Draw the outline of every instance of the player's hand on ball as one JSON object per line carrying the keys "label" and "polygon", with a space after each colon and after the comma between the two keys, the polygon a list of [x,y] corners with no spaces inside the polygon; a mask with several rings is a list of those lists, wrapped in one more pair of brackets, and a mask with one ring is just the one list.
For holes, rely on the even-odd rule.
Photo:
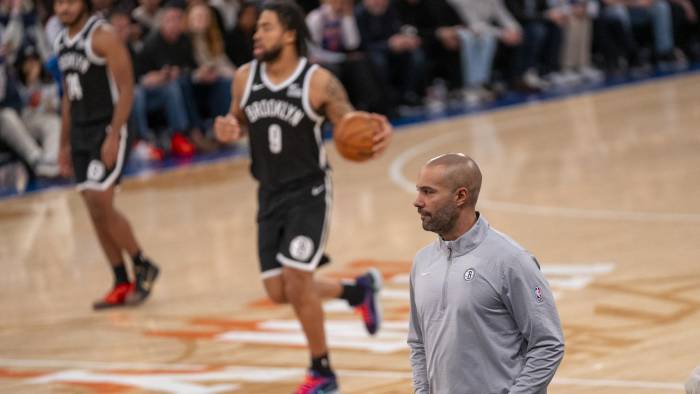
{"label": "player's hand on ball", "polygon": [[382,115],[372,113],[370,116],[378,121],[381,127],[375,131],[374,140],[373,153],[374,151],[374,157],[378,156],[384,152],[389,145],[393,134],[393,129],[391,125],[388,121],[386,117]]}
{"label": "player's hand on ball", "polygon": [[226,143],[231,143],[239,140],[242,136],[241,128],[239,123],[235,116],[229,114],[225,116],[219,116],[215,119],[214,130],[216,137],[219,142]]}

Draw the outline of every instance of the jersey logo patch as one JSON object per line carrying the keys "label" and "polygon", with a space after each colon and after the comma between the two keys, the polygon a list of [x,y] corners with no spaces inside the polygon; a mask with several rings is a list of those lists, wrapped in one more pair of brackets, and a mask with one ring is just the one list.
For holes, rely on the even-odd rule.
{"label": "jersey logo patch", "polygon": [[314,242],[310,238],[306,236],[301,235],[296,237],[290,242],[289,252],[291,257],[298,261],[307,261],[312,255],[314,251]]}
{"label": "jersey logo patch", "polygon": [[536,302],[538,303],[542,303],[544,301],[542,288],[538,286],[536,288],[535,286],[534,293],[536,298]]}
{"label": "jersey logo patch", "polygon": [[302,90],[296,83],[292,83],[287,90],[287,96],[290,97],[295,97],[297,98],[302,97]]}
{"label": "jersey logo patch", "polygon": [[253,84],[251,88],[252,91],[258,91],[264,88],[264,85],[260,83],[256,84]]}
{"label": "jersey logo patch", "polygon": [[468,268],[470,269],[467,269],[464,275],[464,280],[468,282],[473,280],[475,276],[475,270],[472,268]]}

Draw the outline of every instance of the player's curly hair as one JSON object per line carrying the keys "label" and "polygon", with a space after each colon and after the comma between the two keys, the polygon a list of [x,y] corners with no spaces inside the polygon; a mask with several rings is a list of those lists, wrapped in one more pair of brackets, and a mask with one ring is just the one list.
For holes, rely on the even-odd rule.
{"label": "player's curly hair", "polygon": [[266,10],[274,12],[278,15],[280,22],[285,29],[296,33],[296,48],[298,56],[306,56],[308,51],[308,46],[307,41],[310,36],[306,23],[303,11],[295,1],[289,0],[268,0],[263,3],[261,12]]}

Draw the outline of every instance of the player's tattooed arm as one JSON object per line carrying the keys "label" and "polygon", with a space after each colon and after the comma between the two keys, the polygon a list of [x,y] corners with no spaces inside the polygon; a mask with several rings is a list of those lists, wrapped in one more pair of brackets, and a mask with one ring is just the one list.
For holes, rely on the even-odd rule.
{"label": "player's tattooed arm", "polygon": [[323,109],[327,117],[331,123],[336,124],[340,122],[344,115],[355,110],[349,100],[346,90],[340,82],[334,75],[327,71],[326,71],[324,76],[323,93],[324,99]]}

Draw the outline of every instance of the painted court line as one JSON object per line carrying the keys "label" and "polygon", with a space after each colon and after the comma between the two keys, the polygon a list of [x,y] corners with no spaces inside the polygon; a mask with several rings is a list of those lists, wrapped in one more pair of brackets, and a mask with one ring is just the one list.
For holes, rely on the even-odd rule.
{"label": "painted court line", "polygon": [[[131,384],[140,387],[162,388],[169,392],[182,392],[183,389],[192,392],[210,393],[228,390],[235,391],[239,386],[235,384],[207,386],[205,390],[199,390],[200,386],[192,386],[197,382],[221,382],[225,381],[252,382],[276,382],[293,380],[304,374],[304,368],[289,368],[242,366],[227,366],[220,370],[196,372],[184,372],[177,374],[139,374],[139,375],[96,373],[79,369],[96,370],[140,370],[181,371],[209,368],[205,365],[113,362],[100,362],[65,360],[17,359],[0,359],[0,366],[19,368],[25,367],[66,369],[35,378],[25,380],[25,383],[40,384],[55,382],[77,382]],[[681,383],[628,380],[604,379],[592,379],[555,377],[552,385],[617,388],[626,389],[678,391],[684,389]],[[372,370],[339,370],[338,374],[342,377],[374,378],[396,380],[411,380],[411,372]]]}
{"label": "painted court line", "polygon": [[30,368],[70,368],[100,370],[171,370],[175,371],[182,370],[191,370],[206,369],[207,365],[181,364],[146,363],[132,362],[105,362],[83,361],[40,359],[20,359],[0,358],[0,367]]}
{"label": "painted court line", "polygon": [[[700,214],[690,213],[673,213],[630,211],[603,209],[587,209],[526,204],[488,200],[480,200],[478,204],[481,208],[503,212],[532,215],[562,217],[578,219],[595,220],[610,220],[668,222],[677,222],[696,223],[700,222]],[[392,162],[389,168],[389,176],[392,182],[409,193],[416,193],[415,184],[407,179],[403,173],[403,169],[407,163],[413,160],[418,156],[450,142],[464,138],[464,131],[458,131],[431,138],[400,153]]]}
{"label": "painted court line", "polygon": [[622,380],[596,379],[557,378],[555,378],[551,384],[560,385],[598,387],[619,388],[629,389],[630,388],[650,390],[670,390],[672,391],[683,390],[683,385],[678,383],[642,381]]}

